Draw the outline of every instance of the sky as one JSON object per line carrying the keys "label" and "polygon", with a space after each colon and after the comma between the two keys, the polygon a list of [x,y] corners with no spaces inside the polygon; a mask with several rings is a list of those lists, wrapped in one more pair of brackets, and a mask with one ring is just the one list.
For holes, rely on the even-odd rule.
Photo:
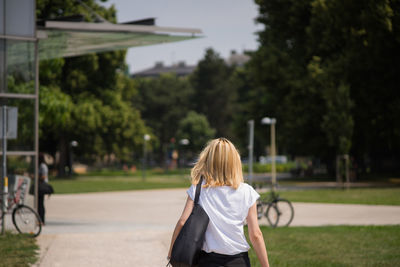
{"label": "sky", "polygon": [[126,60],[131,73],[154,67],[155,63],[161,61],[166,65],[170,65],[175,64],[181,61],[185,61],[189,65],[195,65],[198,61],[204,57],[205,49],[212,47],[222,58],[227,58],[233,49],[238,53],[244,50],[254,50],[258,48],[256,32],[262,29],[261,25],[254,23],[258,13],[257,7],[253,0],[144,0],[140,1],[136,0],[110,0],[105,3],[98,2],[102,5],[108,7],[114,4],[117,11],[117,22],[123,22],[143,19],[145,18],[156,17],[156,26],[192,28],[200,28],[203,32],[203,38],[201,38],[172,43],[130,48],[128,52]]}

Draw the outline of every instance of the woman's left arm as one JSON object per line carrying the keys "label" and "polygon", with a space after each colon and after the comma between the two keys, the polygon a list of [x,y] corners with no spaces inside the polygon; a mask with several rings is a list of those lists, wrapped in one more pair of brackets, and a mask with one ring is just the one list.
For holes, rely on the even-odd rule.
{"label": "woman's left arm", "polygon": [[177,237],[183,226],[193,210],[194,202],[188,195],[187,200],[184,209],[181,216],[176,225],[175,229],[173,233],[169,250],[168,255],[168,260],[171,256],[172,250],[172,248]]}

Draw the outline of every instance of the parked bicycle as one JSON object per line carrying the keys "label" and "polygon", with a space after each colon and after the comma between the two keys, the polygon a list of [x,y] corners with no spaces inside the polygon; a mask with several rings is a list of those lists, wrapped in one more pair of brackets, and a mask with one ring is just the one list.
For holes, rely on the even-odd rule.
{"label": "parked bicycle", "polygon": [[266,217],[271,227],[289,226],[293,219],[294,215],[294,210],[292,205],[290,201],[286,199],[279,197],[279,194],[272,190],[271,193],[264,197],[259,199],[257,202],[257,207],[258,219],[261,219],[263,215]]}
{"label": "parked bicycle", "polygon": [[[27,191],[29,184],[29,178],[17,177],[15,182],[16,182],[15,190],[9,195],[8,200],[6,204],[6,214],[12,214],[12,221],[15,227],[19,233],[30,234],[33,238],[39,235],[42,227],[42,223],[38,214],[31,207],[24,205],[25,195]],[[0,224],[1,226],[3,215],[3,211],[0,207]],[[1,208],[3,199],[1,195],[0,204]]]}

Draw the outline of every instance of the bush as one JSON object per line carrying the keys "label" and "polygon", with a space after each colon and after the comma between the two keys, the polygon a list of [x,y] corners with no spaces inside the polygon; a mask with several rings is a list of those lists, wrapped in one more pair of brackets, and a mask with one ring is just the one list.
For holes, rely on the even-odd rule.
{"label": "bush", "polygon": [[[277,163],[276,166],[276,171],[279,172],[289,172],[292,170],[301,167],[299,168],[304,168],[307,166],[300,165],[300,166],[295,162],[290,162],[286,163]],[[253,163],[253,172],[256,173],[266,173],[271,172],[271,164],[265,164],[257,163]],[[248,164],[243,164],[243,170],[244,172],[248,172]]]}

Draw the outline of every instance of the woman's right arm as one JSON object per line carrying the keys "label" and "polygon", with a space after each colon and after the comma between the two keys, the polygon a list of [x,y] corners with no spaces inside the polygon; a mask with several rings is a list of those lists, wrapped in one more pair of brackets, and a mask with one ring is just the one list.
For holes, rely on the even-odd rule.
{"label": "woman's right arm", "polygon": [[248,229],[250,240],[252,244],[260,263],[262,267],[269,267],[268,257],[264,240],[263,235],[261,231],[258,222],[256,202],[249,210],[249,212],[247,218]]}
{"label": "woman's right arm", "polygon": [[177,223],[172,236],[171,241],[171,242],[167,258],[169,259],[171,256],[173,246],[176,239],[179,233],[186,221],[190,215],[193,209],[194,203],[192,199],[188,196],[187,199],[184,209],[180,218]]}

